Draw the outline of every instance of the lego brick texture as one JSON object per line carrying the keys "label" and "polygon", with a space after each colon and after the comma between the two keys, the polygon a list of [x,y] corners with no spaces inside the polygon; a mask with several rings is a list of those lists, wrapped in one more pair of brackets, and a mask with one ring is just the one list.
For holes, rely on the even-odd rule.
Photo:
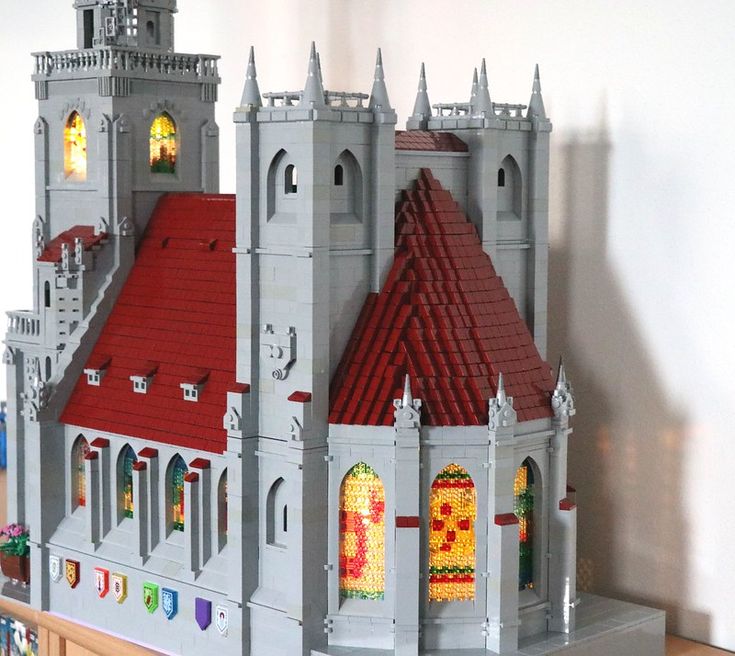
{"label": "lego brick texture", "polygon": [[506,388],[521,421],[552,416],[548,397],[554,386],[550,368],[539,355],[532,338],[513,301],[481,245],[477,232],[448,191],[444,190],[429,169],[423,169],[413,191],[405,191],[396,211],[396,257],[382,291],[368,296],[332,382],[330,424],[393,425],[393,399],[401,398],[403,375],[410,374],[414,396],[423,400],[422,424],[432,426],[484,425],[488,420],[488,399],[496,395],[499,373],[503,373]]}
{"label": "lego brick texture", "polygon": [[[61,418],[63,423],[212,452],[223,452],[226,445],[226,434],[221,425],[227,391],[235,386],[235,262],[234,255],[235,197],[224,195],[175,194],[167,196],[160,201],[139,247],[135,264],[89,360],[111,359],[100,386],[90,386],[82,374]],[[180,384],[200,375],[203,369],[210,373],[197,402],[185,401]],[[155,372],[146,394],[134,393],[130,376],[154,368]]]}
{"label": "lego brick texture", "polygon": [[467,152],[468,148],[467,144],[454,134],[447,132],[424,131],[418,130],[412,130],[410,131],[397,131],[395,141],[396,150],[409,150],[443,152]]}
{"label": "lego brick texture", "polygon": [[106,232],[101,232],[95,235],[95,229],[90,226],[83,226],[79,225],[71,228],[61,233],[49,242],[45,247],[41,255],[37,258],[39,262],[50,262],[55,263],[60,261],[62,256],[62,248],[64,244],[68,245],[70,256],[73,256],[76,238],[82,239],[82,244],[84,251],[89,250],[98,245],[107,237]]}

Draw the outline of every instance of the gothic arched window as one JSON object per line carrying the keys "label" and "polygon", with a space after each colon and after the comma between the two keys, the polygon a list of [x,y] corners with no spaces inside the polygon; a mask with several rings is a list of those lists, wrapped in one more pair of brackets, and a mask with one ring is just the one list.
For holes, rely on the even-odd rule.
{"label": "gothic arched window", "polygon": [[289,164],[286,168],[284,174],[284,186],[285,194],[293,194],[297,193],[298,187],[298,170],[293,164]]}
{"label": "gothic arched window", "polygon": [[66,177],[81,181],[86,180],[87,168],[87,136],[85,124],[81,116],[77,111],[73,111],[67,121],[64,132],[64,172]]}
{"label": "gothic arched window", "polygon": [[516,472],[514,484],[514,512],[519,521],[519,590],[534,589],[533,552],[534,546],[534,524],[533,520],[534,510],[534,475],[530,460],[526,459]]}
{"label": "gothic arched window", "polygon": [[181,456],[176,455],[169,465],[167,478],[168,488],[168,499],[169,517],[170,525],[172,530],[184,531],[185,518],[184,511],[184,478],[188,471],[186,464]]}
{"label": "gothic arched window", "polygon": [[125,445],[121,451],[118,460],[118,492],[120,515],[122,517],[132,518],[134,510],[133,485],[133,466],[137,459],[133,450],[129,445]]}
{"label": "gothic arched window", "polygon": [[474,484],[468,472],[459,465],[451,464],[438,473],[432,485],[430,495],[429,558],[429,601],[450,601],[475,600],[475,544],[476,492]]}
{"label": "gothic arched window", "polygon": [[90,449],[89,442],[80,434],[76,439],[72,447],[71,458],[72,480],[72,487],[71,492],[73,509],[86,505],[86,483],[85,456],[89,453]]}
{"label": "gothic arched window", "polygon": [[268,493],[266,501],[266,542],[271,545],[285,547],[288,528],[288,509],[286,495],[286,485],[283,478],[278,478],[272,485]]}
{"label": "gothic arched window", "polygon": [[175,121],[167,112],[162,112],[153,121],[151,125],[149,145],[150,149],[150,170],[154,173],[174,174],[176,170],[177,146],[177,129]]}
{"label": "gothic arched window", "polygon": [[218,547],[220,550],[227,544],[228,520],[227,514],[228,510],[227,485],[227,470],[225,469],[221,476],[218,484],[217,497],[218,519]]}
{"label": "gothic arched window", "polygon": [[384,487],[377,473],[365,463],[358,463],[348,471],[343,480],[340,491],[339,526],[340,543],[339,548],[339,579],[340,597],[369,600],[384,600],[385,580],[385,546],[384,542],[385,526],[385,500]]}

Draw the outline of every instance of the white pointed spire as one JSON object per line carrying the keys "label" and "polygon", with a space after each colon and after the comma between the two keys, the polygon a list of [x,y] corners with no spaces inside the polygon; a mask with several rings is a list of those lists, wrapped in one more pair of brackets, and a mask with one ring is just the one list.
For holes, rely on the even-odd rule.
{"label": "white pointed spire", "polygon": [[532,89],[532,94],[529,103],[526,117],[531,118],[535,117],[541,119],[546,119],[546,113],[541,92],[540,77],[538,64],[536,64]]}
{"label": "white pointed spire", "polygon": [[504,386],[504,381],[502,372],[500,372],[498,378],[498,382],[496,396],[498,403],[501,407],[505,404],[507,399]]}
{"label": "white pointed spire", "polygon": [[257,77],[254,54],[254,47],[251,45],[245,83],[241,101],[241,107],[245,107],[258,108],[262,106],[261,97],[257,81]]}
{"label": "white pointed spire", "polygon": [[489,92],[489,88],[486,65],[485,59],[483,57],[480,73],[477,93],[473,109],[476,116],[481,116],[484,112],[486,118],[490,118],[494,115],[493,108]]}
{"label": "white pointed spire", "polygon": [[319,78],[319,80],[322,86],[323,89],[324,85],[323,76],[320,54],[317,50],[316,55],[317,63],[317,67]]}
{"label": "white pointed spire", "polygon": [[409,407],[413,407],[413,399],[409,374],[407,373],[404,380],[404,388],[403,395],[401,403],[403,408]]}
{"label": "white pointed spire", "polygon": [[312,108],[325,107],[324,91],[319,70],[319,63],[315,45],[312,41],[310,53],[307,78],[300,103],[300,107]]}
{"label": "white pointed spire", "polygon": [[380,106],[380,111],[386,112],[391,110],[388,94],[384,79],[384,72],[382,58],[382,53],[379,47],[377,51],[374,80],[369,103],[369,108],[374,110]]}
{"label": "white pointed spire", "polygon": [[556,385],[557,390],[565,390],[568,388],[568,384],[566,376],[565,369],[562,356],[559,361]]}
{"label": "white pointed spire", "polygon": [[[475,104],[478,91],[478,71],[476,67],[474,69],[472,83],[470,101],[470,106],[471,110],[473,110]],[[471,114],[474,114],[475,111],[471,111]]]}
{"label": "white pointed spire", "polygon": [[428,128],[428,121],[431,117],[431,105],[428,97],[425,67],[424,63],[421,64],[419,86],[413,112],[412,118],[418,120],[422,129]]}

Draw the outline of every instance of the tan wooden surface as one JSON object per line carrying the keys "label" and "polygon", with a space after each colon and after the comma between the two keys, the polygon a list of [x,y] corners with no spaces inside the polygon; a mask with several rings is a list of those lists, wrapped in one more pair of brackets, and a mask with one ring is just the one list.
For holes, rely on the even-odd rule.
{"label": "tan wooden surface", "polygon": [[704,645],[673,636],[667,636],[666,645],[666,656],[725,656],[734,653]]}

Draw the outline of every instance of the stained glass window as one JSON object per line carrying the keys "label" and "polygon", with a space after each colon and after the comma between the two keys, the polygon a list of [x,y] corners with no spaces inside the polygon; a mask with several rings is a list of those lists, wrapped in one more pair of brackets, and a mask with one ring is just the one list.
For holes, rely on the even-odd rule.
{"label": "stained glass window", "polygon": [[365,463],[357,463],[346,475],[343,480],[340,493],[340,552],[339,556],[340,578],[340,597],[345,598],[372,600],[384,600],[385,576],[385,565],[384,522],[385,502],[384,487],[377,473]]}
{"label": "stained glass window", "polygon": [[170,493],[171,497],[171,509],[172,525],[174,530],[184,531],[184,477],[188,471],[184,461],[180,456],[176,456],[171,466],[171,474],[170,479],[171,489]]}
{"label": "stained glass window", "polygon": [[86,506],[86,484],[85,457],[90,450],[89,443],[84,437],[80,435],[75,442],[72,450],[73,470],[74,485],[73,486],[73,492],[76,496],[76,507],[82,506]]}
{"label": "stained glass window", "polygon": [[74,111],[69,117],[64,132],[64,170],[66,178],[73,176],[78,180],[85,180],[87,171],[87,137],[85,124],[81,116],[78,112]]}
{"label": "stained glass window", "polygon": [[129,518],[133,518],[133,465],[137,460],[133,450],[128,444],[121,453],[121,465],[122,505],[123,515]]}
{"label": "stained glass window", "polygon": [[176,136],[177,130],[175,122],[168,113],[163,112],[154,119],[150,131],[150,166],[151,172],[173,174],[176,170],[177,144]]}
{"label": "stained glass window", "polygon": [[430,496],[429,556],[429,601],[450,601],[473,600],[475,595],[475,542],[476,492],[474,484],[468,472],[459,465],[450,464],[437,475],[432,485]]}
{"label": "stained glass window", "polygon": [[533,546],[534,528],[533,524],[534,502],[534,480],[533,471],[530,463],[527,458],[517,471],[514,484],[514,512],[519,521],[519,590],[534,589],[533,570]]}

